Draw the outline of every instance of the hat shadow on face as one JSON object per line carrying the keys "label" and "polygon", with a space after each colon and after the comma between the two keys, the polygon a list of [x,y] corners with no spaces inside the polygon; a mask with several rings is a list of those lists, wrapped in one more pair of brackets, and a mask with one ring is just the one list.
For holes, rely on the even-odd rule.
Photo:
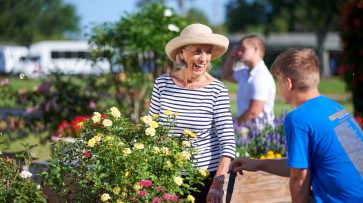
{"label": "hat shadow on face", "polygon": [[165,51],[168,57],[174,62],[176,61],[176,54],[181,51],[184,46],[194,44],[206,44],[213,45],[212,55],[211,60],[215,59],[221,56],[226,52],[228,48],[229,42],[228,38],[222,35],[218,34],[214,34],[211,29],[207,26],[202,24],[191,24],[183,29],[180,34],[180,36],[176,37],[169,41],[165,47]]}

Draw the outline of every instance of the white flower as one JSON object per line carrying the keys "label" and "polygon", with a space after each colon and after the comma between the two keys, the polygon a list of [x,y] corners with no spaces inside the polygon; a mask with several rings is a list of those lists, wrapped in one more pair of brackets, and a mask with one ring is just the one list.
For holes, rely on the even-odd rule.
{"label": "white flower", "polygon": [[179,32],[180,30],[177,26],[173,24],[169,24],[168,26],[168,30],[176,32]]}
{"label": "white flower", "polygon": [[28,172],[30,171],[24,170],[19,174],[21,176],[19,177],[25,178],[23,179],[30,178],[32,175],[32,173]]}
{"label": "white flower", "polygon": [[37,185],[37,189],[40,190],[41,188],[41,186],[39,185]]}
{"label": "white flower", "polygon": [[117,107],[112,107],[111,109],[110,107],[111,114],[114,118],[118,118],[122,115],[121,114]]}
{"label": "white flower", "polygon": [[106,127],[110,127],[112,125],[112,121],[108,119],[104,119],[106,120],[103,120],[102,124]]}
{"label": "white flower", "polygon": [[164,12],[164,16],[166,17],[170,17],[172,14],[172,10],[168,9],[167,8]]}

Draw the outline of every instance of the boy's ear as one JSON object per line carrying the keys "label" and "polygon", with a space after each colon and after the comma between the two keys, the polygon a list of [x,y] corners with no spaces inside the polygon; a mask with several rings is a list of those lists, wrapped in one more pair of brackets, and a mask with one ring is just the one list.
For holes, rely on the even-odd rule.
{"label": "boy's ear", "polygon": [[286,78],[286,82],[289,90],[294,90],[295,89],[295,85],[293,80],[291,78],[287,77]]}

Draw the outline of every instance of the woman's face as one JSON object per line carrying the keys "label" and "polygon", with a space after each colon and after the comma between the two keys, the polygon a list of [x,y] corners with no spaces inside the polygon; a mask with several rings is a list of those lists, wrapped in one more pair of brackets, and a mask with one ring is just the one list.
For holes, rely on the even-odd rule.
{"label": "woman's face", "polygon": [[187,67],[186,69],[195,76],[199,76],[204,74],[208,70],[212,55],[212,53],[213,45],[207,45],[197,44],[195,45],[189,45],[185,48],[183,49],[182,54],[182,58],[185,62]]}

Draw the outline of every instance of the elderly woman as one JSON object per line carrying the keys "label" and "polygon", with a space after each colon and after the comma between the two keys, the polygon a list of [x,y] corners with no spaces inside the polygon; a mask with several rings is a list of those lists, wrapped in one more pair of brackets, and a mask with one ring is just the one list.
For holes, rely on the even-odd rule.
{"label": "elderly woman", "polygon": [[169,41],[165,48],[166,54],[174,63],[176,70],[169,74],[162,75],[156,79],[153,90],[149,115],[159,114],[162,119],[164,110],[170,110],[178,113],[174,130],[172,135],[180,136],[186,128],[197,134],[197,138],[193,139],[191,144],[198,148],[198,154],[195,155],[197,168],[206,169],[210,172],[210,177],[205,181],[205,185],[198,188],[200,192],[192,194],[198,203],[203,202],[222,202],[224,178],[227,173],[231,159],[235,157],[235,141],[229,102],[228,91],[222,82],[216,79],[208,73],[211,65],[210,61],[221,56],[226,52],[229,42],[226,37],[218,34],[214,34],[209,27],[201,24],[192,24],[183,29],[179,36]]}

